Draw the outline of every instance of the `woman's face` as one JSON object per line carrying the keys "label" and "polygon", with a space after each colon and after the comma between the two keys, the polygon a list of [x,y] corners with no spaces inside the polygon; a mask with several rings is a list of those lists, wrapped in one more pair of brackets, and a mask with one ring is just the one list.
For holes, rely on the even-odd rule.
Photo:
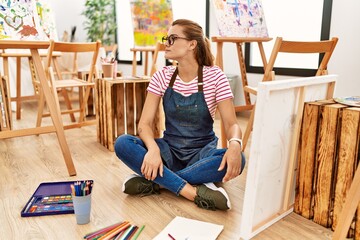
{"label": "woman's face", "polygon": [[186,37],[182,30],[184,28],[178,25],[175,25],[170,28],[168,32],[167,41],[164,42],[165,46],[166,46],[165,53],[165,58],[168,59],[175,60],[179,61],[182,58],[184,58],[188,56],[193,56],[193,49],[194,41],[192,41]]}

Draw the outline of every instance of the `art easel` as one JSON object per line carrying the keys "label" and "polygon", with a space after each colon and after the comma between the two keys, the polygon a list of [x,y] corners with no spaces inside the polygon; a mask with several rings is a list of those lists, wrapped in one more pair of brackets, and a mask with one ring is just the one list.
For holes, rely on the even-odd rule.
{"label": "art easel", "polygon": [[8,131],[0,132],[0,139],[5,139],[9,138],[25,136],[42,134],[47,133],[56,133],[69,175],[72,176],[76,175],[76,171],[72,159],[69,148],[66,141],[64,130],[59,108],[58,107],[54,97],[56,93],[51,90],[46,76],[38,50],[41,49],[46,49],[50,46],[50,42],[44,41],[28,41],[6,40],[2,40],[0,43],[0,49],[30,49],[30,51],[34,65],[40,81],[42,89],[44,92],[45,98],[49,108],[51,117],[52,118],[53,126],[49,126],[12,130]]}
{"label": "art easel", "polygon": [[[0,53],[0,56],[3,60],[3,67],[4,75],[8,78],[10,83],[9,66],[9,58],[15,58],[16,60],[16,96],[11,98],[11,102],[16,102],[16,118],[17,120],[21,119],[21,105],[22,101],[31,100],[37,99],[38,97],[36,94],[36,89],[35,89],[34,90],[35,94],[31,96],[21,96],[21,60],[22,58],[26,58],[28,59],[30,71],[32,71],[32,66],[33,62],[31,53],[27,51],[24,51],[20,52],[4,52]],[[40,53],[40,57],[46,57],[47,55],[47,51]],[[61,55],[59,54],[58,54],[54,57],[58,57]],[[31,74],[32,79],[33,78],[33,74]],[[36,87],[33,83],[34,88]],[[34,81],[34,79],[31,80]]]}
{"label": "art easel", "polygon": [[[224,71],[223,64],[223,56],[222,51],[224,42],[233,43],[237,44],[236,45],[241,75],[242,85],[243,87],[248,85],[247,75],[246,70],[243,51],[242,46],[243,43],[258,43],[260,53],[264,68],[265,69],[267,62],[264,50],[262,43],[272,40],[272,38],[247,37],[246,37],[226,37],[212,36],[212,41],[217,43],[216,65],[220,67]],[[245,101],[245,105],[235,106],[235,112],[239,112],[243,111],[252,110],[253,106],[251,102],[249,93],[243,90]],[[227,140],[223,124],[221,124],[221,143],[223,148],[227,147]]]}

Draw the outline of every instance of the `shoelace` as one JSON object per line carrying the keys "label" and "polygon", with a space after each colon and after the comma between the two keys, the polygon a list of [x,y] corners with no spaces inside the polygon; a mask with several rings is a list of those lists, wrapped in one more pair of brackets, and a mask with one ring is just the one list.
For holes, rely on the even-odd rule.
{"label": "shoelace", "polygon": [[199,207],[205,209],[212,210],[216,210],[215,204],[213,200],[209,199],[205,199],[201,197],[197,196],[196,196],[194,200],[195,204]]}
{"label": "shoelace", "polygon": [[141,183],[139,186],[140,197],[141,197],[147,196],[153,194],[158,194],[154,189],[153,183],[149,182],[150,183]]}

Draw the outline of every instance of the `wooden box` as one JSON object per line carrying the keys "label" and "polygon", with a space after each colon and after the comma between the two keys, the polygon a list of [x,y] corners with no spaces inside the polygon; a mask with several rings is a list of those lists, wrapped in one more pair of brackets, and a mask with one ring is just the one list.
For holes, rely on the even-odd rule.
{"label": "wooden box", "polygon": [[[333,102],[329,101],[309,102],[305,104],[299,143],[298,160],[298,169],[294,210],[297,213],[325,227],[331,228],[335,230],[342,207],[345,201],[347,192],[349,189],[357,166],[359,162],[360,116],[360,108],[351,107]],[[354,221],[348,233],[348,237],[358,239],[360,239],[360,224],[359,217],[355,216]]]}
{"label": "wooden box", "polygon": [[[110,79],[98,79],[96,83],[96,92],[97,96],[96,100],[97,110],[97,139],[101,144],[109,149],[109,150],[114,151],[114,142],[117,137],[123,134],[137,135],[137,125],[139,121],[147,93],[146,89],[150,79],[148,78],[137,78],[126,77],[109,80]],[[154,133],[157,137],[159,134],[158,126],[154,126]]]}

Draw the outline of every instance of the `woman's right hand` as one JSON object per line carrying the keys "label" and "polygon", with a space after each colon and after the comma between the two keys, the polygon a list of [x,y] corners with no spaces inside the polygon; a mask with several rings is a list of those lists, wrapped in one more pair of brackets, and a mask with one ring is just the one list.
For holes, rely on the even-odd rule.
{"label": "woman's right hand", "polygon": [[163,164],[159,151],[152,151],[150,150],[145,154],[144,159],[141,167],[141,171],[145,178],[152,181],[156,178],[158,174],[162,177],[163,175]]}

